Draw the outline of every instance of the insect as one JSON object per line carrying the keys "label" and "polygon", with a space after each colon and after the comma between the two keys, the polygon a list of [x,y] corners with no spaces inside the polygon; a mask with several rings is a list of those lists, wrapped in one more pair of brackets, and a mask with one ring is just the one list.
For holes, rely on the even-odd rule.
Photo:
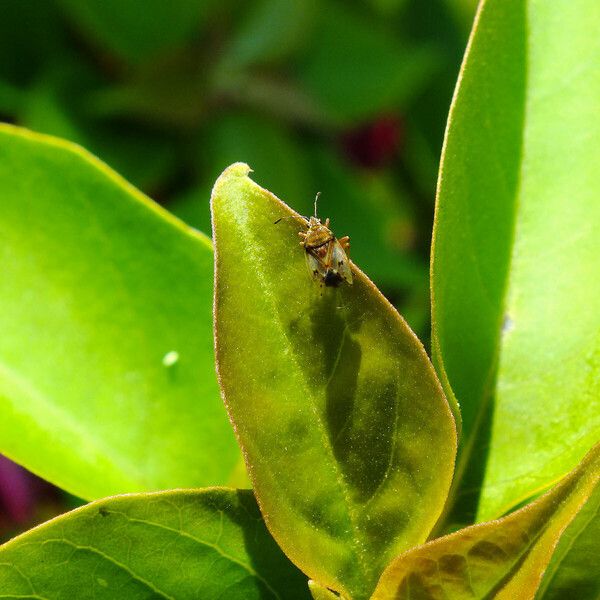
{"label": "insect", "polygon": [[329,228],[330,219],[328,217],[323,224],[317,216],[317,203],[320,193],[315,196],[314,211],[314,216],[309,217],[303,217],[307,223],[308,231],[302,231],[298,234],[302,239],[300,245],[304,248],[308,267],[313,277],[320,280],[326,287],[337,287],[344,281],[351,285],[353,280],[349,262],[346,252],[349,248],[349,236],[344,236],[338,240]]}

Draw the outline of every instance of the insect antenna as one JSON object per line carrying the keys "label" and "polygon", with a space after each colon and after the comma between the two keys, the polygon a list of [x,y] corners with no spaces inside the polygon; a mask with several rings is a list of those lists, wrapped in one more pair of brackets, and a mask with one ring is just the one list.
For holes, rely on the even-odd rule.
{"label": "insect antenna", "polygon": [[315,197],[314,204],[314,217],[317,218],[317,203],[319,198],[321,194],[320,190],[316,195]]}
{"label": "insect antenna", "polygon": [[[277,224],[283,220],[288,219],[292,219],[297,218],[296,215],[291,215],[283,217],[282,217],[276,220],[273,224]],[[307,221],[309,220],[308,218],[302,215],[300,215],[301,217],[302,218]]]}

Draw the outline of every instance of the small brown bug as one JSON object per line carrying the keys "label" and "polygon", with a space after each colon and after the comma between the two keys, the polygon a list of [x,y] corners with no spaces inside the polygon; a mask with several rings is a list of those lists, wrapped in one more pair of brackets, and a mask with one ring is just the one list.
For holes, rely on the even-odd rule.
{"label": "small brown bug", "polygon": [[344,281],[351,285],[353,280],[349,262],[346,252],[349,248],[349,236],[344,236],[338,240],[329,228],[330,221],[328,217],[323,225],[317,215],[317,203],[320,193],[316,194],[314,206],[314,216],[309,217],[303,217],[307,222],[307,231],[298,234],[302,239],[300,245],[305,249],[307,265],[313,277],[320,280],[326,287],[337,287]]}

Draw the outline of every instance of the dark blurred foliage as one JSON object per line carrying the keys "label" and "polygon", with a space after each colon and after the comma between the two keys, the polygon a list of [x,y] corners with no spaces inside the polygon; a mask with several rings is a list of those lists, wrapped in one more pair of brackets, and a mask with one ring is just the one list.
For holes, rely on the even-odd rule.
{"label": "dark blurred foliage", "polygon": [[[137,186],[199,230],[211,233],[208,206],[211,186],[223,168],[235,161],[245,161],[255,170],[254,179],[303,214],[310,214],[315,193],[322,191],[319,213],[331,217],[334,232],[352,237],[352,258],[382,289],[426,343],[429,329],[428,263],[437,168],[446,116],[475,7],[475,0],[251,0],[1,0],[0,5],[0,119],[75,141],[100,157]],[[8,534],[7,514],[29,526],[35,505],[16,513],[7,503],[3,479],[0,536]],[[37,493],[34,484],[22,507]],[[21,490],[13,475],[11,487]]]}

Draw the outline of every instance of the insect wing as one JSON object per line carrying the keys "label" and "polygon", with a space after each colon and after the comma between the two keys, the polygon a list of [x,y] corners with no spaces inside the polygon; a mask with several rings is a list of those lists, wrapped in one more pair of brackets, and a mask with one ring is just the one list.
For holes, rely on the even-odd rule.
{"label": "insect wing", "polygon": [[312,276],[316,279],[323,279],[326,275],[327,271],[327,267],[323,261],[323,260],[317,253],[307,249],[306,254],[306,260],[308,268]]}
{"label": "insect wing", "polygon": [[337,239],[332,240],[331,259],[331,263],[329,267],[335,270],[340,277],[349,284],[352,284],[353,280],[350,264],[345,251],[340,243]]}

